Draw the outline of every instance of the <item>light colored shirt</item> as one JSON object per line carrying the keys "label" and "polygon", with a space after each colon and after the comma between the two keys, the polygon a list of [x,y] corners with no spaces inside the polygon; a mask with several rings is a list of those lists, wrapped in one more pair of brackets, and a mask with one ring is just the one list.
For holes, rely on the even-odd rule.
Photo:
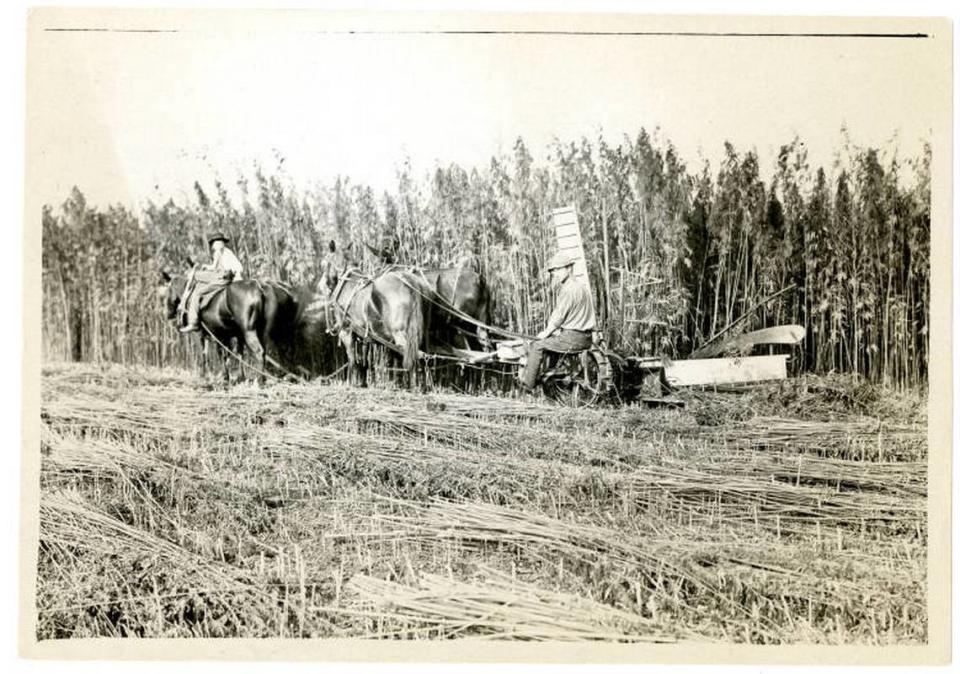
{"label": "light colored shirt", "polygon": [[565,281],[561,287],[556,304],[547,324],[547,330],[562,329],[570,330],[591,331],[596,330],[596,320],[591,297],[588,288],[582,283],[576,280],[572,276]]}
{"label": "light colored shirt", "polygon": [[223,247],[220,251],[214,254],[214,258],[210,268],[215,271],[223,272],[232,271],[234,274],[234,280],[242,280],[243,268],[239,260],[229,248]]}

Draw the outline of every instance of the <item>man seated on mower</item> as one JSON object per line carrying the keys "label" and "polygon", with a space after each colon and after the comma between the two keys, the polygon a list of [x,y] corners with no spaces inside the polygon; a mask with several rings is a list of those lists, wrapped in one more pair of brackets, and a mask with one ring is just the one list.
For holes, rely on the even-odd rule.
{"label": "man seated on mower", "polygon": [[197,331],[200,327],[199,320],[200,304],[206,290],[226,282],[242,280],[243,268],[238,258],[226,245],[230,240],[222,233],[218,232],[209,238],[208,242],[212,258],[212,263],[204,266],[201,270],[192,270],[187,285],[183,302],[187,315],[187,325],[181,328],[181,332]]}
{"label": "man seated on mower", "polygon": [[533,390],[536,384],[544,351],[555,353],[580,352],[591,347],[593,333],[596,328],[596,320],[589,289],[582,283],[573,277],[573,260],[563,253],[556,253],[547,264],[551,287],[559,287],[559,293],[556,305],[545,329],[537,335],[537,339],[529,344],[526,365],[521,375],[520,382],[525,390]]}

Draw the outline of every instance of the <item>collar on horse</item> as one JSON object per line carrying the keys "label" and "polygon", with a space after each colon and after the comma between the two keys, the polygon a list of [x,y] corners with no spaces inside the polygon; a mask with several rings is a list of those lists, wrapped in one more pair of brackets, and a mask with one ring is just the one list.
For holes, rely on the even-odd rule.
{"label": "collar on horse", "polygon": [[[329,312],[332,308],[337,316],[336,324],[328,328],[328,334],[338,334],[348,322],[348,314],[352,304],[360,290],[372,283],[373,279],[362,274],[357,267],[350,267],[340,277],[327,305],[327,324],[330,325]],[[345,304],[341,305],[339,301],[340,296],[347,281],[354,276],[361,276],[360,281],[354,287]]]}

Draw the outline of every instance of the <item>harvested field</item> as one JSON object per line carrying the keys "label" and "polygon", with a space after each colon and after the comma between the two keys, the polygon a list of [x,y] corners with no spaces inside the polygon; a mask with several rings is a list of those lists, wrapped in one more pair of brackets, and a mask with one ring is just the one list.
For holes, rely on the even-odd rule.
{"label": "harvested field", "polygon": [[40,561],[37,597],[40,639],[101,636],[181,637],[330,637],[657,642],[701,640],[749,643],[897,644],[926,642],[926,514],[927,456],[924,402],[841,380],[806,378],[741,393],[688,394],[686,409],[601,408],[572,410],[525,400],[326,385],[278,384],[210,390],[184,372],[50,364],[43,369]]}

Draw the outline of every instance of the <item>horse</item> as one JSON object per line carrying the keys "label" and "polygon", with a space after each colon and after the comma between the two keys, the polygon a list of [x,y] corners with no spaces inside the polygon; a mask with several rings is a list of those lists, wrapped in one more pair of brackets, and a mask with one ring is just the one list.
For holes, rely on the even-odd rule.
{"label": "horse", "polygon": [[351,265],[348,257],[337,253],[335,242],[329,242],[330,255],[326,256],[321,266],[321,275],[329,292],[329,308],[335,315],[333,329],[337,331],[341,343],[346,350],[351,380],[365,386],[367,382],[367,354],[360,354],[360,340],[377,342],[400,357],[410,387],[416,384],[416,369],[421,351],[426,350],[426,340],[430,317],[430,307],[427,299],[431,291],[422,279],[402,270],[388,270],[373,277],[367,276]]}
{"label": "horse", "polygon": [[[489,345],[488,331],[472,321],[485,325],[489,324],[491,312],[491,297],[484,277],[474,256],[465,256],[457,264],[446,267],[427,269],[409,268],[411,272],[424,280],[433,292],[432,301],[442,309],[434,317],[432,338],[437,342],[468,349],[478,345],[481,349]],[[395,247],[386,246],[378,248],[364,242],[367,249],[387,265],[393,265],[396,257]],[[450,306],[457,312],[472,320],[464,320],[445,309]]]}
{"label": "horse", "polygon": [[[205,377],[208,365],[208,346],[210,336],[226,347],[236,340],[236,354],[242,358],[245,348],[249,348],[260,365],[259,382],[264,384],[270,339],[278,326],[290,324],[291,318],[295,313],[295,302],[292,294],[276,286],[247,280],[229,283],[215,292],[200,311],[202,355],[201,362],[201,376]],[[181,313],[181,307],[187,281],[184,275],[171,275],[165,271],[161,271],[159,293],[166,306],[166,317],[174,321]],[[223,381],[229,383],[229,371],[226,360],[223,360]],[[244,376],[241,359],[240,379]]]}
{"label": "horse", "polygon": [[306,286],[295,286],[269,281],[264,284],[274,291],[286,295],[288,301],[278,302],[280,310],[274,322],[274,329],[271,334],[272,352],[283,367],[307,379],[322,375],[331,375],[336,363],[336,339],[329,334],[331,316],[326,295]]}
{"label": "horse", "polygon": [[434,320],[435,332],[434,339],[467,349],[477,344],[481,349],[489,343],[487,329],[444,310],[447,305],[468,318],[486,326],[490,321],[490,295],[484,279],[481,273],[472,269],[455,266],[436,269],[413,270],[412,273],[424,279],[430,288],[440,300],[441,315],[445,316],[446,320]]}

